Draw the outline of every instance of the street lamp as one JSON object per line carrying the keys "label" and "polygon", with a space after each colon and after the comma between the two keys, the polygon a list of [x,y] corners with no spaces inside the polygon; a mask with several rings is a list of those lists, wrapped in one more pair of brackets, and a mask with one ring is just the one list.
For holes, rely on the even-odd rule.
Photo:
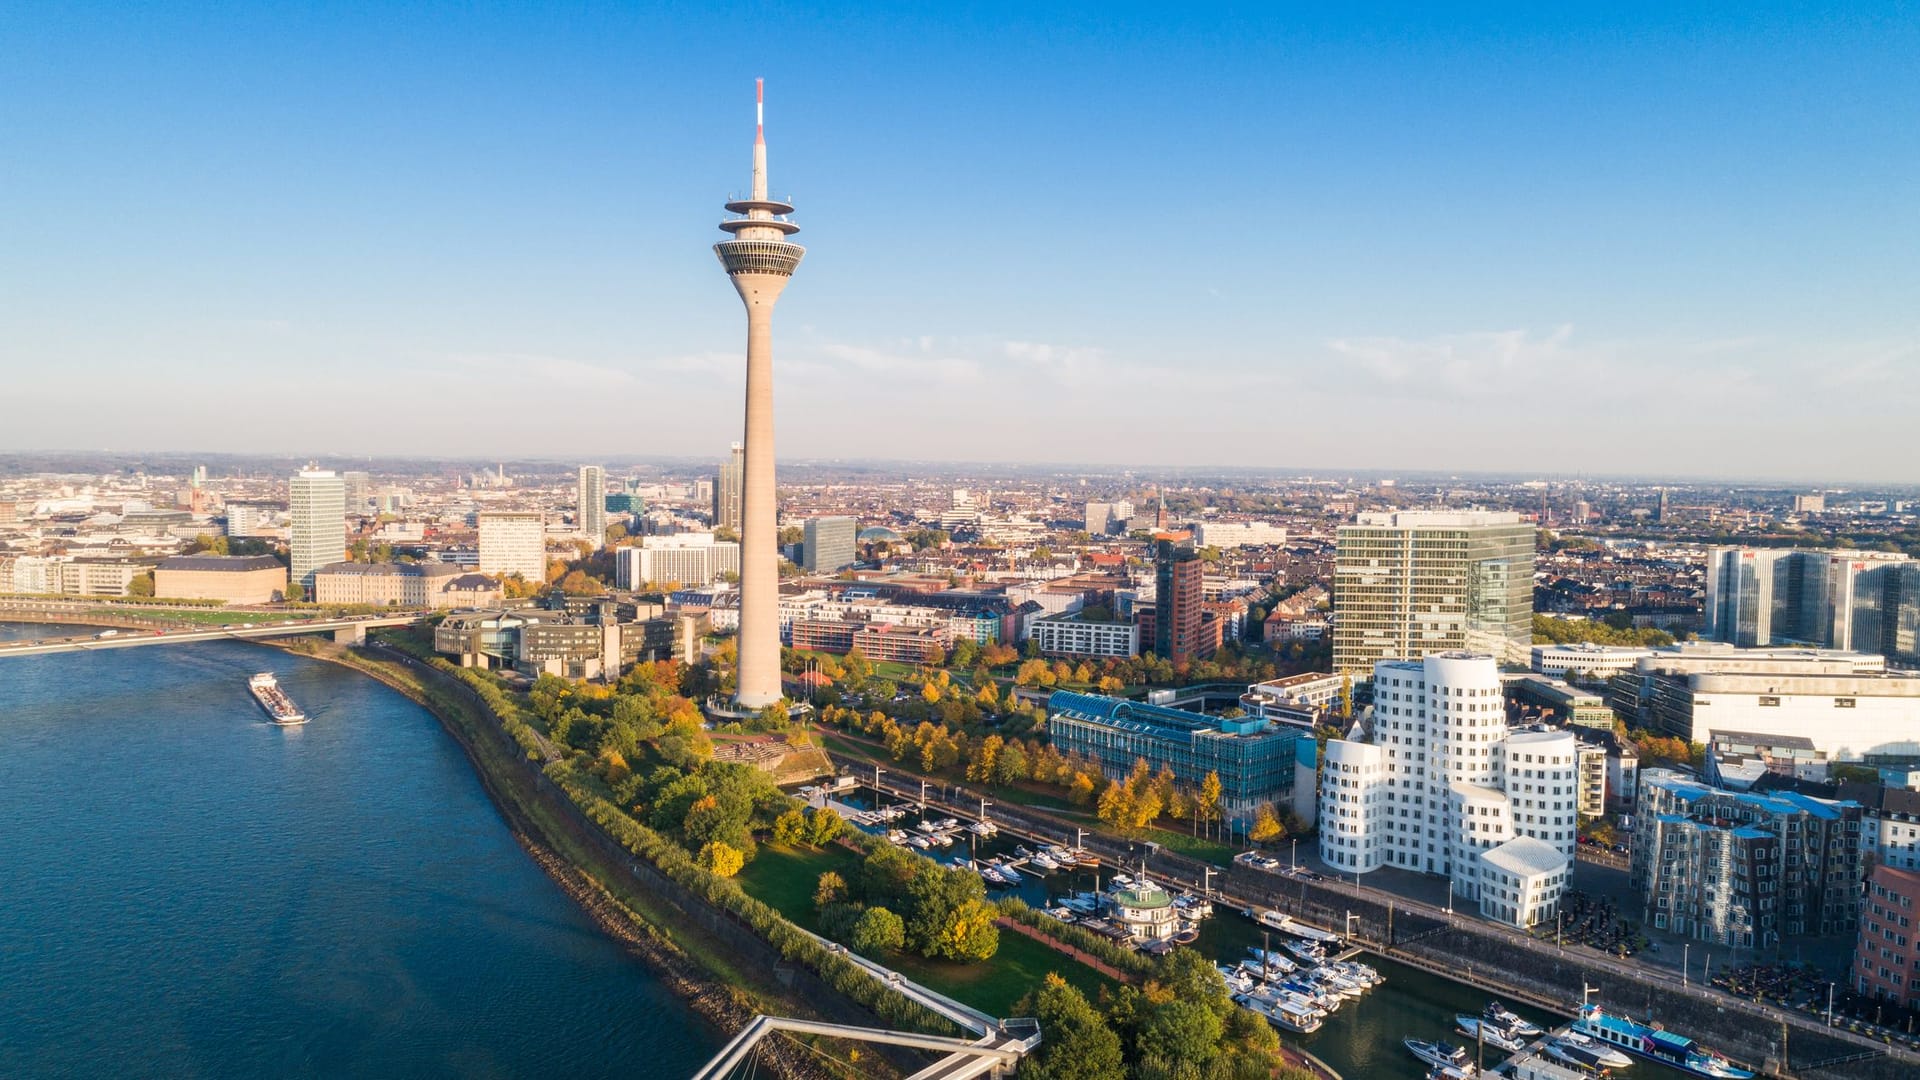
{"label": "street lamp", "polygon": [[1688,973],[1690,949],[1690,942],[1683,944],[1683,951],[1682,978],[1683,988],[1688,985]]}
{"label": "street lamp", "polygon": [[1453,884],[1450,874],[1447,881],[1448,891],[1448,898],[1446,908],[1446,914],[1451,918],[1454,913],[1453,903],[1454,893]]}
{"label": "street lamp", "polygon": [[1290,857],[1291,868],[1296,871],[1298,870],[1297,853],[1298,837],[1292,838],[1292,853]]}

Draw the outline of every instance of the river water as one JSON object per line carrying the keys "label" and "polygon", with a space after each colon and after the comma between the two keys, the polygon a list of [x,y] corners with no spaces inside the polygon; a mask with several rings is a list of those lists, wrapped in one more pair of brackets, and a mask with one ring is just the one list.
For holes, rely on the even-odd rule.
{"label": "river water", "polygon": [[[599,930],[518,847],[459,748],[428,712],[379,683],[342,668],[243,643],[213,643],[0,659],[0,1076],[381,1077],[687,1076],[718,1047],[719,1036]],[[274,728],[244,689],[247,675],[270,669],[313,720],[300,728]],[[53,635],[57,628],[0,624],[0,640]]]}

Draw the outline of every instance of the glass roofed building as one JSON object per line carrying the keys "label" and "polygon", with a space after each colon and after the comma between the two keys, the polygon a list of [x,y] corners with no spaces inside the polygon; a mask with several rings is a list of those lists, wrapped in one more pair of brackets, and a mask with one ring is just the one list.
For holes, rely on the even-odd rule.
{"label": "glass roofed building", "polygon": [[1253,717],[1225,718],[1104,696],[1058,691],[1049,696],[1048,731],[1055,749],[1095,760],[1109,777],[1125,777],[1142,758],[1154,772],[1167,765],[1182,785],[1197,787],[1209,772],[1217,772],[1222,787],[1221,805],[1228,814],[1245,814],[1263,802],[1290,806],[1296,782],[1296,768],[1304,754],[1305,789],[1310,796],[1317,745],[1311,734]]}

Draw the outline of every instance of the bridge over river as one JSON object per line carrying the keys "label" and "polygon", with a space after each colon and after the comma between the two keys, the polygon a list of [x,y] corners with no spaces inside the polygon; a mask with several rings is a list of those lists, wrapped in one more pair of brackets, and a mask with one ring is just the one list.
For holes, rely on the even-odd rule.
{"label": "bridge over river", "polygon": [[[52,601],[0,602],[0,621],[38,622],[106,627],[89,633],[0,643],[0,659],[54,653],[128,648],[189,642],[260,639],[326,633],[342,643],[361,644],[368,629],[412,624],[425,617],[425,612],[407,611],[358,616],[268,619],[260,612],[233,611],[236,622],[214,626],[185,624],[167,615],[177,609],[128,607],[119,610],[93,605]],[[191,609],[217,617],[221,609]]]}

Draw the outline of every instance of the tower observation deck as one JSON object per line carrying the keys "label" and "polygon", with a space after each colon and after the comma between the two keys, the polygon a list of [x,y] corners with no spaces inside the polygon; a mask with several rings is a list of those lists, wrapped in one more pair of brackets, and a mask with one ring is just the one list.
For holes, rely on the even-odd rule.
{"label": "tower observation deck", "polygon": [[736,708],[758,709],[776,702],[782,697],[779,666],[778,587],[771,348],[772,308],[805,254],[805,248],[786,239],[800,228],[788,218],[794,207],[768,195],[763,83],[756,79],[756,133],[750,198],[727,201],[725,208],[734,215],[719,225],[732,238],[714,244],[714,250],[746,307],[748,325],[740,579],[741,603]]}

